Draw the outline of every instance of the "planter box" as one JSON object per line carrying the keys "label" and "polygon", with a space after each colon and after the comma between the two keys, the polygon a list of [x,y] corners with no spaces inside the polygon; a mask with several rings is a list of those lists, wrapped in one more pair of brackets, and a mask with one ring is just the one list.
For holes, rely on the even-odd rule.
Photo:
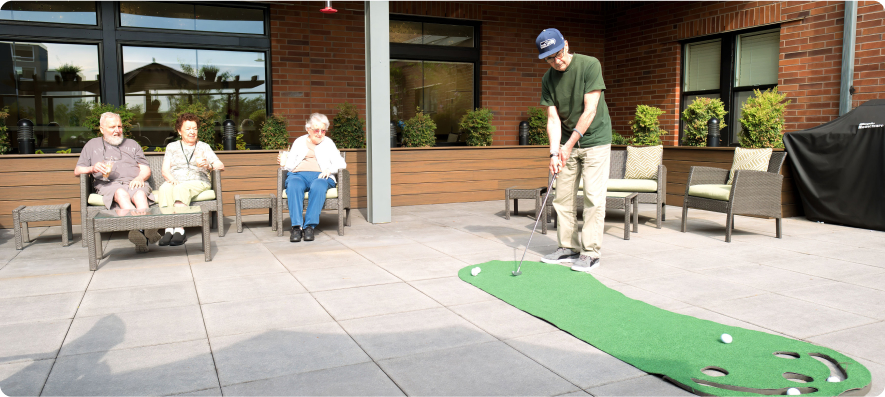
{"label": "planter box", "polygon": [[[397,148],[391,149],[392,206],[401,206],[494,200],[502,199],[505,188],[516,185],[547,186],[548,150],[546,146],[494,146],[482,147]],[[12,228],[12,210],[19,205],[36,205],[70,203],[73,211],[72,219],[79,224],[79,179],[72,174],[79,154],[53,154],[49,155],[0,155],[0,228]],[[248,151],[221,151],[217,153],[227,170],[223,172],[224,210],[226,214],[235,214],[233,197],[237,194],[260,193],[274,193],[276,184],[276,151],[252,150]],[[667,205],[681,207],[690,165],[697,165],[730,169],[734,148],[664,147],[664,163],[668,169]],[[355,209],[367,207],[366,170],[366,151],[362,149],[343,149],[351,176],[351,195]],[[782,167],[785,180],[782,199],[784,216],[789,217],[803,214],[788,162]],[[157,152],[148,152],[145,156],[162,156]],[[625,146],[614,146],[612,150],[625,150]],[[244,210],[257,215],[261,210]]]}

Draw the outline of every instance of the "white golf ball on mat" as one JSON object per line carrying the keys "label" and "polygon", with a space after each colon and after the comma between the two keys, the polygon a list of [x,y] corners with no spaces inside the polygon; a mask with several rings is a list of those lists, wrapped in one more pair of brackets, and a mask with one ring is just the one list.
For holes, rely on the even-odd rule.
{"label": "white golf ball on mat", "polygon": [[727,334],[722,334],[720,338],[720,339],[723,343],[728,344],[732,343],[733,339],[731,335]]}
{"label": "white golf ball on mat", "polygon": [[801,395],[801,392],[796,388],[789,388],[787,391],[787,395]]}
{"label": "white golf ball on mat", "polygon": [[478,267],[474,267],[471,271],[472,276],[477,276],[481,271],[482,270]]}
{"label": "white golf ball on mat", "polygon": [[831,376],[827,378],[827,382],[836,383],[841,382],[840,378],[836,376]]}

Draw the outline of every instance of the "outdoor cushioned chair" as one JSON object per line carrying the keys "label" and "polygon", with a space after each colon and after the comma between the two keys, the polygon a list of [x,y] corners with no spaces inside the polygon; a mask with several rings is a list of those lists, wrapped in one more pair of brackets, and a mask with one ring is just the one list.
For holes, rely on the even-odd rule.
{"label": "outdoor cushioned chair", "polygon": [[[192,201],[191,205],[206,208],[215,213],[216,216],[212,218],[212,227],[217,227],[219,237],[224,237],[221,175],[221,171],[215,170],[209,174],[212,189],[202,192]],[[87,216],[105,209],[102,196],[95,193],[91,174],[80,174],[81,225],[85,225]],[[151,175],[146,182],[151,188],[156,197],[160,185],[166,181],[162,175],[162,167],[164,156],[146,156],[151,170]],[[82,246],[86,245],[85,238]],[[157,206],[156,202],[152,206]]]}
{"label": "outdoor cushioned chair", "polygon": [[[344,226],[351,226],[350,213],[351,208],[350,197],[350,176],[348,171],[342,168],[338,170],[336,188],[328,189],[323,209],[338,209],[338,236],[344,236]],[[277,179],[277,236],[283,236],[283,211],[288,211],[288,198],[284,185],[288,170],[279,167]],[[308,201],[308,192],[305,192],[304,203],[305,209]]]}
{"label": "outdoor cushioned chair", "polygon": [[684,198],[681,231],[685,233],[688,208],[693,208],[726,213],[726,242],[731,242],[731,236],[734,225],[734,215],[751,215],[776,218],[776,238],[782,238],[782,220],[781,197],[783,177],[780,173],[787,152],[772,152],[768,162],[767,171],[735,170],[732,185],[727,184],[730,170],[710,167],[691,166]]}
{"label": "outdoor cushioned chair", "polygon": [[[610,169],[607,191],[612,192],[638,192],[637,199],[639,203],[651,203],[656,204],[657,212],[657,228],[660,229],[665,218],[666,180],[666,167],[662,164],[657,165],[656,179],[625,179],[627,168],[627,150],[611,150]],[[545,214],[548,220],[552,216],[555,228],[558,221],[553,213],[552,203],[553,197],[547,203]],[[584,206],[584,200],[576,200],[576,211],[582,211]],[[579,184],[578,196],[583,197],[583,179]],[[552,173],[548,177],[548,185],[552,179]]]}

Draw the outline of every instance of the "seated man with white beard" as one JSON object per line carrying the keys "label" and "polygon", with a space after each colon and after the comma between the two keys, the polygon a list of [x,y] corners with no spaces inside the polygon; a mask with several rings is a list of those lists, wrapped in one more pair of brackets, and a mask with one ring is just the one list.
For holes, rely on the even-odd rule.
{"label": "seated man with white beard", "polygon": [[[152,172],[140,146],[135,140],[123,138],[122,122],[118,113],[106,112],[100,116],[100,131],[103,136],[90,139],[83,148],[74,171],[76,176],[83,174],[93,174],[93,181],[95,192],[103,197],[105,208],[133,209],[146,210],[155,199],[149,186],[145,182]],[[135,230],[129,232],[129,238],[136,246],[138,251],[147,252],[147,241],[156,242],[160,237],[156,230],[150,230],[147,238],[142,231]]]}

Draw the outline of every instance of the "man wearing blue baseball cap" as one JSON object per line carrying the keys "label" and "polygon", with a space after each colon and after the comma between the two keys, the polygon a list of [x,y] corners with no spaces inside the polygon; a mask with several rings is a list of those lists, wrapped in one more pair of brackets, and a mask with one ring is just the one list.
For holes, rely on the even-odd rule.
{"label": "man wearing blue baseball cap", "polygon": [[[541,31],[536,40],[540,60],[544,59],[551,67],[542,78],[542,94],[541,105],[548,108],[547,132],[550,142],[550,172],[558,173],[556,196],[553,203],[558,219],[557,236],[560,247],[554,252],[541,258],[544,263],[573,263],[572,270],[586,272],[599,267],[604,228],[606,189],[610,165],[611,123],[604,95],[605,85],[602,78],[600,61],[594,57],[569,53],[568,43],[556,28]],[[583,224],[581,231],[577,230],[576,199],[584,199]],[[576,195],[583,179],[583,198]]]}

